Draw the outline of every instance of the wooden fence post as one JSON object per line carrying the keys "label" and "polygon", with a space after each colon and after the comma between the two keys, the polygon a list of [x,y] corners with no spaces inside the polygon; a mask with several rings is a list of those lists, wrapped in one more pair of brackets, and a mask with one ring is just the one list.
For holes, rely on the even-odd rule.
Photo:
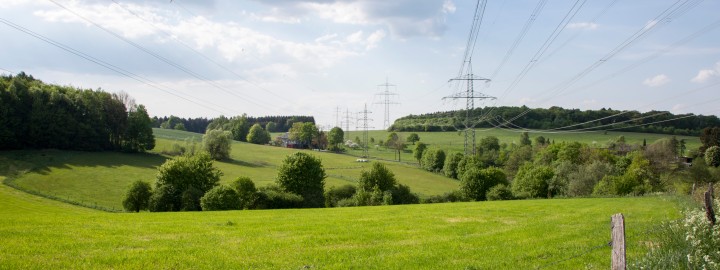
{"label": "wooden fence post", "polygon": [[612,259],[611,270],[626,270],[626,259],[625,240],[624,219],[623,214],[619,213],[615,214],[611,217],[611,225],[612,231],[611,235],[612,239]]}
{"label": "wooden fence post", "polygon": [[711,182],[709,185],[709,189],[704,194],[704,201],[706,212],[706,216],[709,221],[712,227],[716,224],[715,212],[714,214],[712,195],[713,197],[713,187]]}

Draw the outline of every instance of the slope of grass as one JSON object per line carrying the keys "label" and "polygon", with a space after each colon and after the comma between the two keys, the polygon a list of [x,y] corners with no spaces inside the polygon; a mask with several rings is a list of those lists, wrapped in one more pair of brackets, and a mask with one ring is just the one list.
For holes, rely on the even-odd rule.
{"label": "slope of grass", "polygon": [[634,261],[647,251],[647,231],[660,222],[680,217],[674,200],[664,197],[509,201],[473,203],[318,209],[252,211],[117,214],[95,211],[40,198],[0,185],[0,261],[0,269],[96,269],[100,268],[129,269],[245,269],[252,268],[275,269],[505,269],[532,269],[540,267],[551,269],[609,269],[610,247],[605,245],[610,239],[609,216],[618,212],[625,214],[628,245],[628,262]]}
{"label": "slope of grass", "polygon": [[[199,134],[172,130],[157,130],[157,145],[151,154],[133,154],[109,152],[84,152],[51,150],[29,151],[10,151],[0,152],[0,159],[6,160],[8,164],[23,164],[23,169],[6,167],[4,174],[0,167],[0,175],[8,176],[11,170],[19,173],[10,177],[11,184],[25,190],[93,207],[97,206],[110,209],[122,209],[121,201],[130,183],[137,180],[144,180],[154,184],[157,169],[168,157],[158,153],[171,149],[173,143],[184,144],[184,138],[196,136]],[[215,162],[216,167],[222,171],[221,183],[228,184],[239,176],[248,176],[259,186],[264,186],[274,183],[278,167],[286,156],[300,150],[250,144],[235,141],[232,146],[231,160]],[[388,162],[387,166],[395,173],[398,182],[408,185],[412,191],[424,196],[440,194],[457,189],[458,182],[440,175],[427,172],[410,165]],[[327,174],[326,187],[348,184],[355,184],[362,171],[369,168],[370,163],[358,163],[353,156],[306,150],[321,159]]]}

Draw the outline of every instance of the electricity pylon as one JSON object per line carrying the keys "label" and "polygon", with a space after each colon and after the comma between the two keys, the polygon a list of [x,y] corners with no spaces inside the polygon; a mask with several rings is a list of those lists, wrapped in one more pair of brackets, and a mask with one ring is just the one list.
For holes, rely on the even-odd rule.
{"label": "electricity pylon", "polygon": [[361,121],[360,127],[363,131],[363,153],[362,157],[364,158],[368,158],[369,156],[368,148],[369,144],[368,139],[368,129],[371,128],[368,124],[368,121],[372,121],[373,120],[368,118],[368,114],[372,112],[367,110],[367,104],[365,104],[364,108],[365,109],[358,114],[362,115],[358,117],[358,121]]}
{"label": "electricity pylon", "polygon": [[382,101],[377,102],[374,104],[383,104],[385,112],[384,118],[383,129],[387,129],[390,125],[390,105],[395,105],[400,103],[389,100],[391,96],[397,96],[397,93],[390,92],[390,87],[396,87],[396,85],[390,84],[389,85],[388,80],[386,77],[386,83],[384,84],[378,85],[378,87],[384,87],[384,91],[376,94],[383,97]]}
{"label": "electricity pylon", "polygon": [[468,60],[468,73],[459,77],[448,80],[450,81],[466,81],[466,91],[462,92],[443,98],[444,99],[466,99],[466,114],[464,134],[465,135],[464,142],[464,151],[466,155],[473,155],[476,153],[475,130],[475,125],[471,123],[471,113],[474,109],[474,103],[475,99],[496,99],[495,97],[489,96],[479,92],[474,92],[474,81],[490,81],[490,79],[480,77],[473,74],[471,60]]}

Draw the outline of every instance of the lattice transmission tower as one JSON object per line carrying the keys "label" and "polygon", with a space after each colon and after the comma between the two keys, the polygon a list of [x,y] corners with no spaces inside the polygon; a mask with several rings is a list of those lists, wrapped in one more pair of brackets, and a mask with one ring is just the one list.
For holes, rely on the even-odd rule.
{"label": "lattice transmission tower", "polygon": [[490,81],[490,79],[480,77],[473,74],[471,59],[467,63],[468,70],[466,74],[449,80],[450,81],[462,81],[466,82],[466,91],[457,93],[442,99],[466,99],[466,114],[464,123],[464,151],[466,155],[473,155],[476,153],[475,130],[475,124],[472,124],[471,119],[471,114],[475,107],[475,99],[496,99],[495,97],[489,96],[479,92],[474,92],[474,81]]}
{"label": "lattice transmission tower", "polygon": [[382,100],[378,102],[375,102],[375,104],[380,104],[384,105],[385,114],[384,117],[383,129],[387,129],[390,125],[390,105],[396,105],[401,103],[390,100],[391,96],[397,96],[398,94],[390,91],[390,88],[396,88],[397,86],[389,83],[387,77],[385,84],[378,85],[378,88],[384,88],[384,91],[376,94],[376,96],[381,96]]}
{"label": "lattice transmission tower", "polygon": [[364,109],[363,111],[359,112],[358,120],[359,124],[359,128],[363,130],[363,139],[362,143],[363,153],[362,157],[364,158],[368,158],[369,157],[368,146],[369,148],[368,135],[368,131],[370,127],[368,122],[373,120],[368,118],[368,114],[372,112],[367,110],[367,104],[365,104]]}

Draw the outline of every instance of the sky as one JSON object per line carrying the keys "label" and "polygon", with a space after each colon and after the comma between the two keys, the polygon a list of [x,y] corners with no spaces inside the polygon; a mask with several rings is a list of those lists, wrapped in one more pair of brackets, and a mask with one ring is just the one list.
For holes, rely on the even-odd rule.
{"label": "sky", "polygon": [[[581,109],[654,110],[719,116],[720,62],[720,1],[676,0],[604,1],[489,0],[485,3],[475,39],[469,38],[479,2],[451,0],[172,0],[154,1],[132,0],[5,0],[0,7],[0,74],[14,74],[23,71],[48,83],[127,93],[146,106],[151,116],[208,117],[227,116],[312,115],[325,131],[350,117],[350,128],[355,131],[360,112],[367,108],[370,128],[380,129],[402,116],[466,108],[465,100],[444,98],[466,91],[465,81],[448,81],[469,74],[485,79],[474,81],[474,90],[497,99],[476,100],[475,106],[527,106],[534,109],[556,106]],[[386,117],[384,101],[391,103]]]}

